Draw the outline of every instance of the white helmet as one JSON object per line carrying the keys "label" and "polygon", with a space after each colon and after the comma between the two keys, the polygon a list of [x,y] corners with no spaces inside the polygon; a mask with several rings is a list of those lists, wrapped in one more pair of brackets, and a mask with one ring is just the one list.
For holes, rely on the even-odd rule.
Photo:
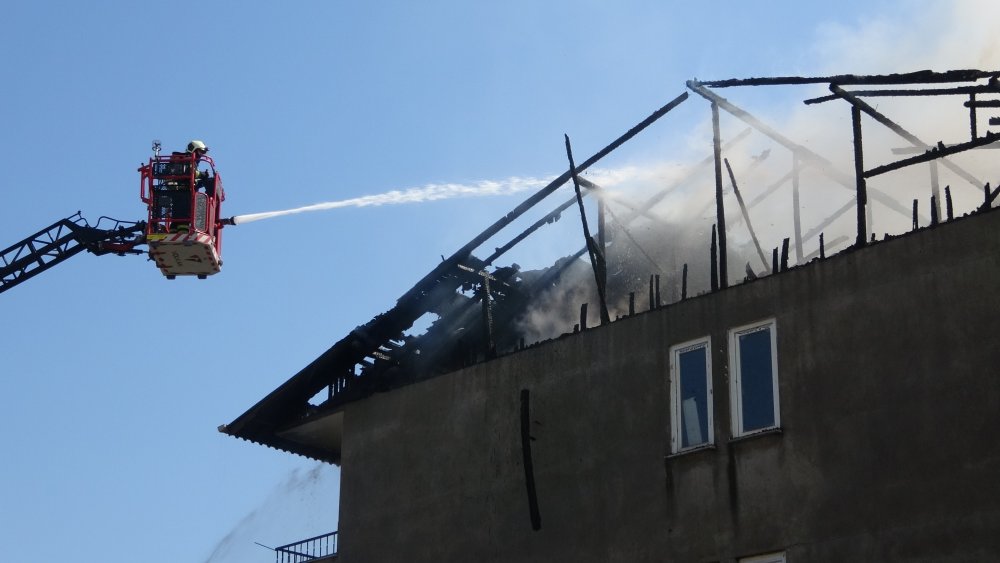
{"label": "white helmet", "polygon": [[193,140],[188,143],[187,148],[187,152],[194,152],[197,150],[204,152],[208,152],[208,148],[203,141],[197,140]]}

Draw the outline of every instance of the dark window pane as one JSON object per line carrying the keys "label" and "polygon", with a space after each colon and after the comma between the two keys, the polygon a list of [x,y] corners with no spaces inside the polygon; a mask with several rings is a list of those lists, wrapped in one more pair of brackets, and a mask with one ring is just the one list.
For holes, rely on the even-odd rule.
{"label": "dark window pane", "polygon": [[742,409],[742,428],[744,432],[775,426],[773,374],[771,347],[771,330],[769,328],[740,335],[738,339],[739,343],[740,378]]}
{"label": "dark window pane", "polygon": [[708,442],[708,418],[707,365],[706,348],[702,347],[680,353],[678,361],[679,367],[681,446],[684,448]]}

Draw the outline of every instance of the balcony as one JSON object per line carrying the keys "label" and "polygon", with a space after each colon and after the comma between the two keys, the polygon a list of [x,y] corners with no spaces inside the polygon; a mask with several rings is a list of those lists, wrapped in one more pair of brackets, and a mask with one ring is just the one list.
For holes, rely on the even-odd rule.
{"label": "balcony", "polygon": [[276,563],[331,562],[337,559],[337,531],[275,548]]}

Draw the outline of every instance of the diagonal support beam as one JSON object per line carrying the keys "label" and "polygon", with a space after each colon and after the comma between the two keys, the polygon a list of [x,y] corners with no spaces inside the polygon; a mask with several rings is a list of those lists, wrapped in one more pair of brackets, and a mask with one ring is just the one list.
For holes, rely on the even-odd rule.
{"label": "diagonal support beam", "polygon": [[599,248],[595,239],[591,236],[587,221],[579,180],[573,158],[571,144],[568,135],[564,135],[567,155],[569,162],[571,175],[576,193],[576,197],[580,212],[585,240],[589,251],[590,260],[594,271],[600,306],[601,324],[610,324],[610,319],[606,298],[606,267],[603,247]]}
{"label": "diagonal support beam", "polygon": [[[801,158],[817,168],[826,175],[852,192],[856,190],[855,179],[836,169],[832,162],[809,149],[791,140],[752,115],[694,81],[687,81],[687,87],[709,101],[717,103],[720,107],[735,117],[755,128],[789,150],[798,153]],[[911,217],[911,210],[894,199],[882,193],[873,190],[868,194],[875,200],[908,219]]]}
{"label": "diagonal support beam", "polygon": [[985,136],[969,142],[942,148],[932,149],[925,153],[916,156],[891,163],[868,170],[864,174],[865,178],[869,178],[902,168],[915,164],[936,160],[947,155],[956,154],[971,149],[997,142],[1000,138],[1000,133],[987,133]]}
{"label": "diagonal support beam", "polygon": [[[853,90],[849,93],[859,97],[916,97],[958,95],[974,95],[978,93],[1000,93],[1000,85],[992,84],[977,86],[967,86],[951,88],[925,89],[905,89]],[[817,104],[842,99],[838,96],[833,94],[804,100],[805,105]]]}
{"label": "diagonal support beam", "polygon": [[[848,102],[915,146],[922,148],[929,148],[932,146],[925,142],[890,119],[856,96],[844,90],[836,84],[831,84],[830,89],[834,94]],[[939,163],[967,181],[978,190],[984,183],[954,163],[946,159],[942,158]]]}
{"label": "diagonal support beam", "polygon": [[767,259],[762,249],[757,236],[752,226],[746,205],[740,192],[731,166],[728,159],[723,159],[736,197],[745,222],[746,223],[753,242],[764,267],[768,266]]}

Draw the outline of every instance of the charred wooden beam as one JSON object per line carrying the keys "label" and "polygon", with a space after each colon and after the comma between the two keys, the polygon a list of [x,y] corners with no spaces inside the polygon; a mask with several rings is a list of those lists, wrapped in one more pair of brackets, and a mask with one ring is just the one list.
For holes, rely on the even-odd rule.
{"label": "charred wooden beam", "polygon": [[969,100],[966,105],[969,107],[970,129],[970,139],[975,139],[978,137],[977,128],[977,116],[976,93],[969,93]]}
{"label": "charred wooden beam", "polygon": [[771,266],[772,274],[777,274],[779,271],[779,260],[778,249],[776,246],[772,251],[772,261]]}
{"label": "charred wooden beam", "polygon": [[1000,133],[995,133],[989,132],[984,136],[972,141],[942,148],[941,146],[932,149],[923,154],[884,165],[876,167],[865,172],[864,173],[865,178],[869,178],[912,165],[930,161],[978,147],[997,142],[1000,138]]}
{"label": "charred wooden beam", "polygon": [[788,268],[789,244],[790,241],[789,238],[785,238],[782,243],[780,271],[786,271]]}
{"label": "charred wooden beam", "polygon": [[984,202],[980,209],[984,211],[990,209],[994,200],[1000,195],[1000,185],[995,189],[991,193],[989,182],[984,187]]}
{"label": "charred wooden beam", "polygon": [[682,269],[682,277],[681,298],[682,300],[687,298],[687,288],[688,270],[688,266],[685,262]]}
{"label": "charred wooden beam", "polygon": [[[929,147],[923,147],[911,146],[909,147],[895,147],[891,149],[892,154],[899,155],[904,155],[923,154]],[[970,150],[1000,150],[1000,142],[994,142],[994,143],[976,147]],[[955,144],[951,144],[940,142],[935,146],[940,147],[950,147],[955,146]]]}
{"label": "charred wooden beam", "polygon": [[631,316],[635,315],[635,293],[630,291],[629,296],[629,316]]}
{"label": "charred wooden beam", "polygon": [[854,154],[856,182],[857,230],[856,246],[860,248],[866,244],[866,217],[865,208],[867,204],[867,188],[864,173],[862,135],[860,116],[861,112],[859,107],[852,105],[852,119]]}
{"label": "charred wooden beam", "polygon": [[564,135],[566,151],[581,218],[585,241],[588,247],[591,262],[594,272],[599,301],[601,324],[610,324],[610,317],[607,307],[605,277],[606,268],[603,248],[598,248],[597,243],[591,235],[588,225],[579,180],[573,158],[571,144],[568,135]]}
{"label": "charred wooden beam", "polygon": [[767,260],[762,249],[758,238],[752,226],[749,216],[748,211],[738,187],[733,171],[728,159],[724,159],[724,163],[728,172],[737,201],[744,219],[747,225],[749,233],[764,267],[767,268]]}
{"label": "charred wooden beam", "polygon": [[[916,147],[927,148],[931,146],[890,119],[865,102],[852,95],[836,85],[831,85],[830,89],[835,94],[859,109]],[[975,186],[979,186],[982,182],[957,165],[947,160],[942,160],[941,164],[968,181]]]}
{"label": "charred wooden beam", "polygon": [[993,78],[1000,76],[1000,72],[994,71],[985,71],[974,69],[964,69],[941,72],[936,72],[928,70],[907,73],[880,75],[837,75],[818,77],[803,77],[795,76],[773,77],[757,77],[708,81],[701,81],[696,83],[704,86],[720,88],[740,86],[784,85],[797,85],[823,83],[834,83],[844,85],[887,85],[926,84],[958,82],[971,82],[984,78]]}
{"label": "charred wooden beam", "polygon": [[654,279],[654,275],[650,275],[649,282],[648,292],[648,296],[649,310],[655,310],[655,300]]}
{"label": "charred wooden beam", "polygon": [[716,102],[712,102],[713,149],[715,173],[715,186],[716,210],[718,230],[719,284],[722,289],[728,287],[728,257],[726,239],[725,214],[722,189],[721,135],[720,131],[719,106]]}
{"label": "charred wooden beam", "polygon": [[657,309],[662,306],[660,286],[660,275],[656,274],[655,276],[655,304]]}
{"label": "charred wooden beam", "polygon": [[495,249],[494,253],[484,260],[484,265],[492,265],[494,261],[525,239],[531,234],[543,226],[557,221],[563,211],[576,203],[575,196],[561,204],[555,209],[538,220],[507,243],[502,246]]}
{"label": "charred wooden beam", "polygon": [[[911,97],[957,95],[966,95],[980,93],[1000,93],[1000,85],[991,83],[986,85],[956,87],[952,88],[926,89],[912,89],[850,90],[850,94],[860,97]],[[841,97],[834,95],[823,96],[804,100],[804,104],[809,105],[837,100]]]}
{"label": "charred wooden beam", "polygon": [[940,218],[941,210],[941,199],[939,181],[939,175],[938,162],[940,162],[936,160],[930,162],[929,165],[932,195],[935,199],[935,210]]}
{"label": "charred wooden beam", "polygon": [[950,190],[950,186],[946,186],[944,190],[945,194],[946,206],[946,217],[948,221],[953,220],[954,216],[953,203]]}
{"label": "charred wooden beam", "polygon": [[713,292],[719,289],[718,260],[717,233],[717,229],[716,225],[713,225],[712,230],[710,252],[710,258],[711,262],[710,271],[710,287]]}
{"label": "charred wooden beam", "polygon": [[930,201],[931,211],[930,226],[936,226],[939,222],[939,218],[937,209],[938,207],[935,196],[932,195]]}
{"label": "charred wooden beam", "polygon": [[580,309],[579,326],[581,331],[587,330],[588,326],[587,323],[588,303],[583,303]]}
{"label": "charred wooden beam", "polygon": [[963,105],[969,108],[1000,108],[1000,100],[976,100],[974,92],[970,96],[970,100],[965,102]]}
{"label": "charred wooden beam", "polygon": [[918,211],[918,199],[914,198],[912,204],[913,213],[912,214],[912,230],[916,230],[919,228]]}
{"label": "charred wooden beam", "polygon": [[[806,255],[803,260],[808,261],[814,258],[818,257],[822,260],[826,258],[825,249],[824,235],[820,234],[820,245],[818,249]],[[848,241],[848,237],[840,236],[833,239],[830,243],[831,247],[835,247]]]}

